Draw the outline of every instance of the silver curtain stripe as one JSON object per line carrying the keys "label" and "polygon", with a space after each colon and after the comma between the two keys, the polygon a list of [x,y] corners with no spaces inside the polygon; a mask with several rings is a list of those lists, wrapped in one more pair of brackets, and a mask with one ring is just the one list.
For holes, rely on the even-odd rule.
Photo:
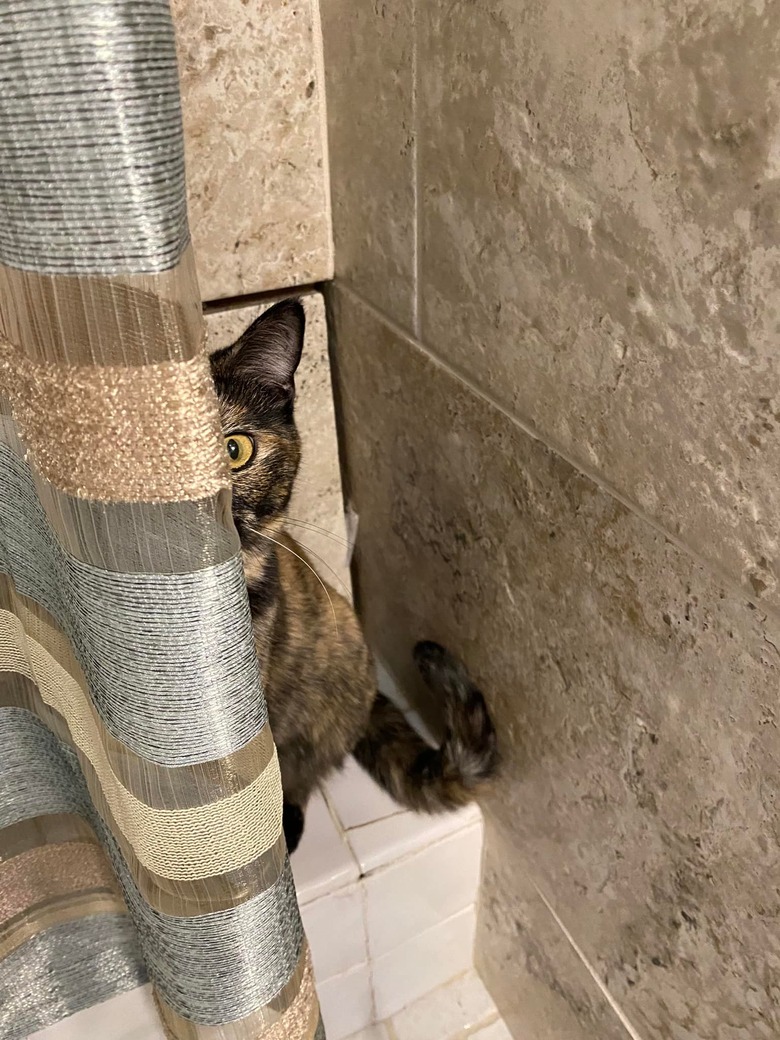
{"label": "silver curtain stripe", "polygon": [[47,484],[43,489],[45,507],[49,520],[68,552],[82,562],[107,571],[140,572],[160,574],[179,574],[202,570],[226,562],[237,555],[240,545],[235,529],[224,522],[229,510],[229,496],[225,494],[225,507],[216,499],[192,502],[152,503],[105,503],[72,497]]}
{"label": "silver curtain stripe", "polygon": [[51,612],[67,634],[86,677],[95,706],[109,731],[137,754],[165,766],[185,766],[220,758],[245,746],[268,720],[262,693],[242,565],[239,558],[192,573],[164,575],[107,571],[79,562],[59,546],[49,528],[28,467],[7,444],[0,444],[0,569],[11,576],[17,589]]}
{"label": "silver curtain stripe", "polygon": [[[40,815],[60,813],[74,813],[89,819],[91,811],[89,797],[81,773],[74,774],[71,761],[65,753],[61,742],[33,715],[24,709],[15,707],[1,707],[0,712],[0,829]],[[0,683],[4,682],[4,674],[0,672]]]}
{"label": "silver curtain stripe", "polygon": [[234,908],[192,917],[176,917],[165,915],[151,908],[140,895],[112,838],[104,831],[103,838],[124,891],[124,896],[135,922],[142,951],[151,979],[168,1005],[181,1016],[204,1025],[215,1025],[239,1019],[267,1005],[281,994],[296,972],[303,949],[304,937],[289,861],[278,880],[267,890]]}
{"label": "silver curtain stripe", "polygon": [[99,914],[56,925],[29,940],[0,962],[0,1036],[5,1040],[20,1040],[79,1011],[143,984],[147,978],[141,960],[132,921],[125,914]]}
{"label": "silver curtain stripe", "polygon": [[174,38],[167,0],[3,0],[0,27],[0,261],[18,268],[56,274],[158,272],[174,268],[188,243],[181,116]]}
{"label": "silver curtain stripe", "polygon": [[[187,917],[169,916],[151,908],[141,895],[111,832],[90,803],[85,813],[109,855],[135,925],[138,941],[151,979],[168,1005],[181,1016],[203,1025],[217,1025],[242,1018],[267,1005],[283,994],[291,999],[296,994],[284,992],[294,977],[302,955],[304,936],[289,861],[276,882],[254,898],[228,910]],[[54,737],[63,761],[70,762],[71,774],[86,788],[75,753]]]}
{"label": "silver curtain stripe", "polygon": [[285,993],[299,965],[304,939],[289,862],[274,885],[236,908],[194,917],[175,917],[155,911],[143,900],[113,837],[91,803],[76,755],[26,709],[0,708],[0,809],[0,827],[46,813],[77,812],[90,822],[110,857],[135,925],[135,934],[150,976],[165,1001],[181,1016],[204,1025],[217,1025],[242,1018],[271,1003]]}

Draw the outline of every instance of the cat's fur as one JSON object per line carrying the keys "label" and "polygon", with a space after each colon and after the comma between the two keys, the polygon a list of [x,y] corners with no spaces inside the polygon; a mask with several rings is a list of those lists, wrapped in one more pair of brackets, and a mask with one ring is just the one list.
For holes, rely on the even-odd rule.
{"label": "cat's fur", "polygon": [[447,728],[441,748],[430,748],[409,725],[402,713],[375,689],[373,665],[352,607],[331,588],[326,592],[301,547],[284,530],[284,518],[300,460],[300,442],[294,419],[294,375],[302,352],[305,318],[300,301],[286,299],[261,315],[233,345],[212,355],[212,369],[225,435],[248,434],[256,444],[253,461],[233,474],[233,515],[241,541],[258,655],[264,667],[265,691],[272,731],[278,750],[284,794],[284,829],[290,851],[296,847],[303,829],[303,811],[314,787],[352,752],[367,771],[403,806],[435,813],[469,802],[478,786],[493,774],[496,764],[496,737],[483,699],[458,661],[434,643],[419,643],[414,652],[426,682],[442,697]]}

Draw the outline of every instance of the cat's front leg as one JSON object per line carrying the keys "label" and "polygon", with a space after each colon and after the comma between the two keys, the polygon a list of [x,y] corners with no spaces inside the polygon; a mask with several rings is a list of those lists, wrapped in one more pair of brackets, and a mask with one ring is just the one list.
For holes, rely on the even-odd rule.
{"label": "cat's front leg", "polygon": [[299,805],[289,802],[285,799],[283,803],[283,828],[289,855],[291,855],[297,848],[304,830],[304,811]]}

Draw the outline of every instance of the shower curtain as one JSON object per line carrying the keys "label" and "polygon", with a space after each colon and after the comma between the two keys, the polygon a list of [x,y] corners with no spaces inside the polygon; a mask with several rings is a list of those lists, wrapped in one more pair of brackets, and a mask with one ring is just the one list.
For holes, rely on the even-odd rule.
{"label": "shower curtain", "polygon": [[230,516],[229,474],[203,343],[201,315],[186,215],[183,151],[174,40],[167,0],[0,0],[0,1039],[23,1038],[80,1010],[151,981],[165,1034],[193,1040],[308,1039],[323,1036],[282,830],[280,778],[253,641],[237,537]]}

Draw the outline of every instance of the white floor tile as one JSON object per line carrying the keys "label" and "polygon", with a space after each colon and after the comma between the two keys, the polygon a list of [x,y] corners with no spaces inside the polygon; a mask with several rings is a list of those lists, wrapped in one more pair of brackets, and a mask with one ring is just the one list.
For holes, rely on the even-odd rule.
{"label": "white floor tile", "polygon": [[400,813],[405,811],[370,778],[354,759],[350,756],[343,770],[329,779],[325,784],[327,797],[338,817],[344,830],[356,827]]}
{"label": "white floor tile", "polygon": [[365,879],[368,939],[371,958],[377,958],[475,903],[478,893],[481,864],[482,828],[480,823],[476,823],[394,864],[377,870]]}
{"label": "white floor tile", "polygon": [[165,1034],[156,1009],[150,985],[145,985],[114,997],[104,1002],[77,1013],[43,1030],[31,1035],[30,1040],[85,1040],[85,1038],[110,1037],[114,1040],[165,1040]]}
{"label": "white floor tile", "polygon": [[363,1030],[349,1038],[349,1040],[389,1040],[389,1035],[386,1027],[382,1022],[368,1027],[368,1029]]}
{"label": "white floor tile", "polygon": [[479,1030],[473,1034],[469,1034],[469,1040],[514,1040],[503,1020],[500,1019],[485,1028]]}
{"label": "white floor tile", "polygon": [[423,848],[482,820],[477,805],[472,805],[462,810],[433,816],[404,812],[347,831],[347,839],[358,862],[362,873],[366,874]]}
{"label": "white floor tile", "polygon": [[368,953],[364,911],[364,893],[360,883],[347,886],[303,905],[301,911],[305,931],[310,944],[316,978],[322,982],[368,961]]}
{"label": "white floor tile", "polygon": [[449,1040],[466,1030],[485,1022],[496,1012],[491,998],[476,972],[472,971],[428,994],[396,1015],[391,1021],[397,1040]]}
{"label": "white floor tile", "polygon": [[374,994],[378,1021],[389,1018],[421,997],[471,968],[473,964],[473,949],[476,920],[476,909],[471,907],[423,933],[373,962]]}
{"label": "white floor tile", "polygon": [[323,796],[318,792],[312,799],[306,811],[305,828],[301,843],[291,859],[291,864],[299,901],[303,904],[357,881],[360,872],[356,861],[343,836],[336,826]]}
{"label": "white floor tile", "polygon": [[368,1027],[374,1019],[370,972],[368,965],[364,964],[346,973],[316,984],[322,1017],[329,1040],[343,1040],[355,1033]]}

